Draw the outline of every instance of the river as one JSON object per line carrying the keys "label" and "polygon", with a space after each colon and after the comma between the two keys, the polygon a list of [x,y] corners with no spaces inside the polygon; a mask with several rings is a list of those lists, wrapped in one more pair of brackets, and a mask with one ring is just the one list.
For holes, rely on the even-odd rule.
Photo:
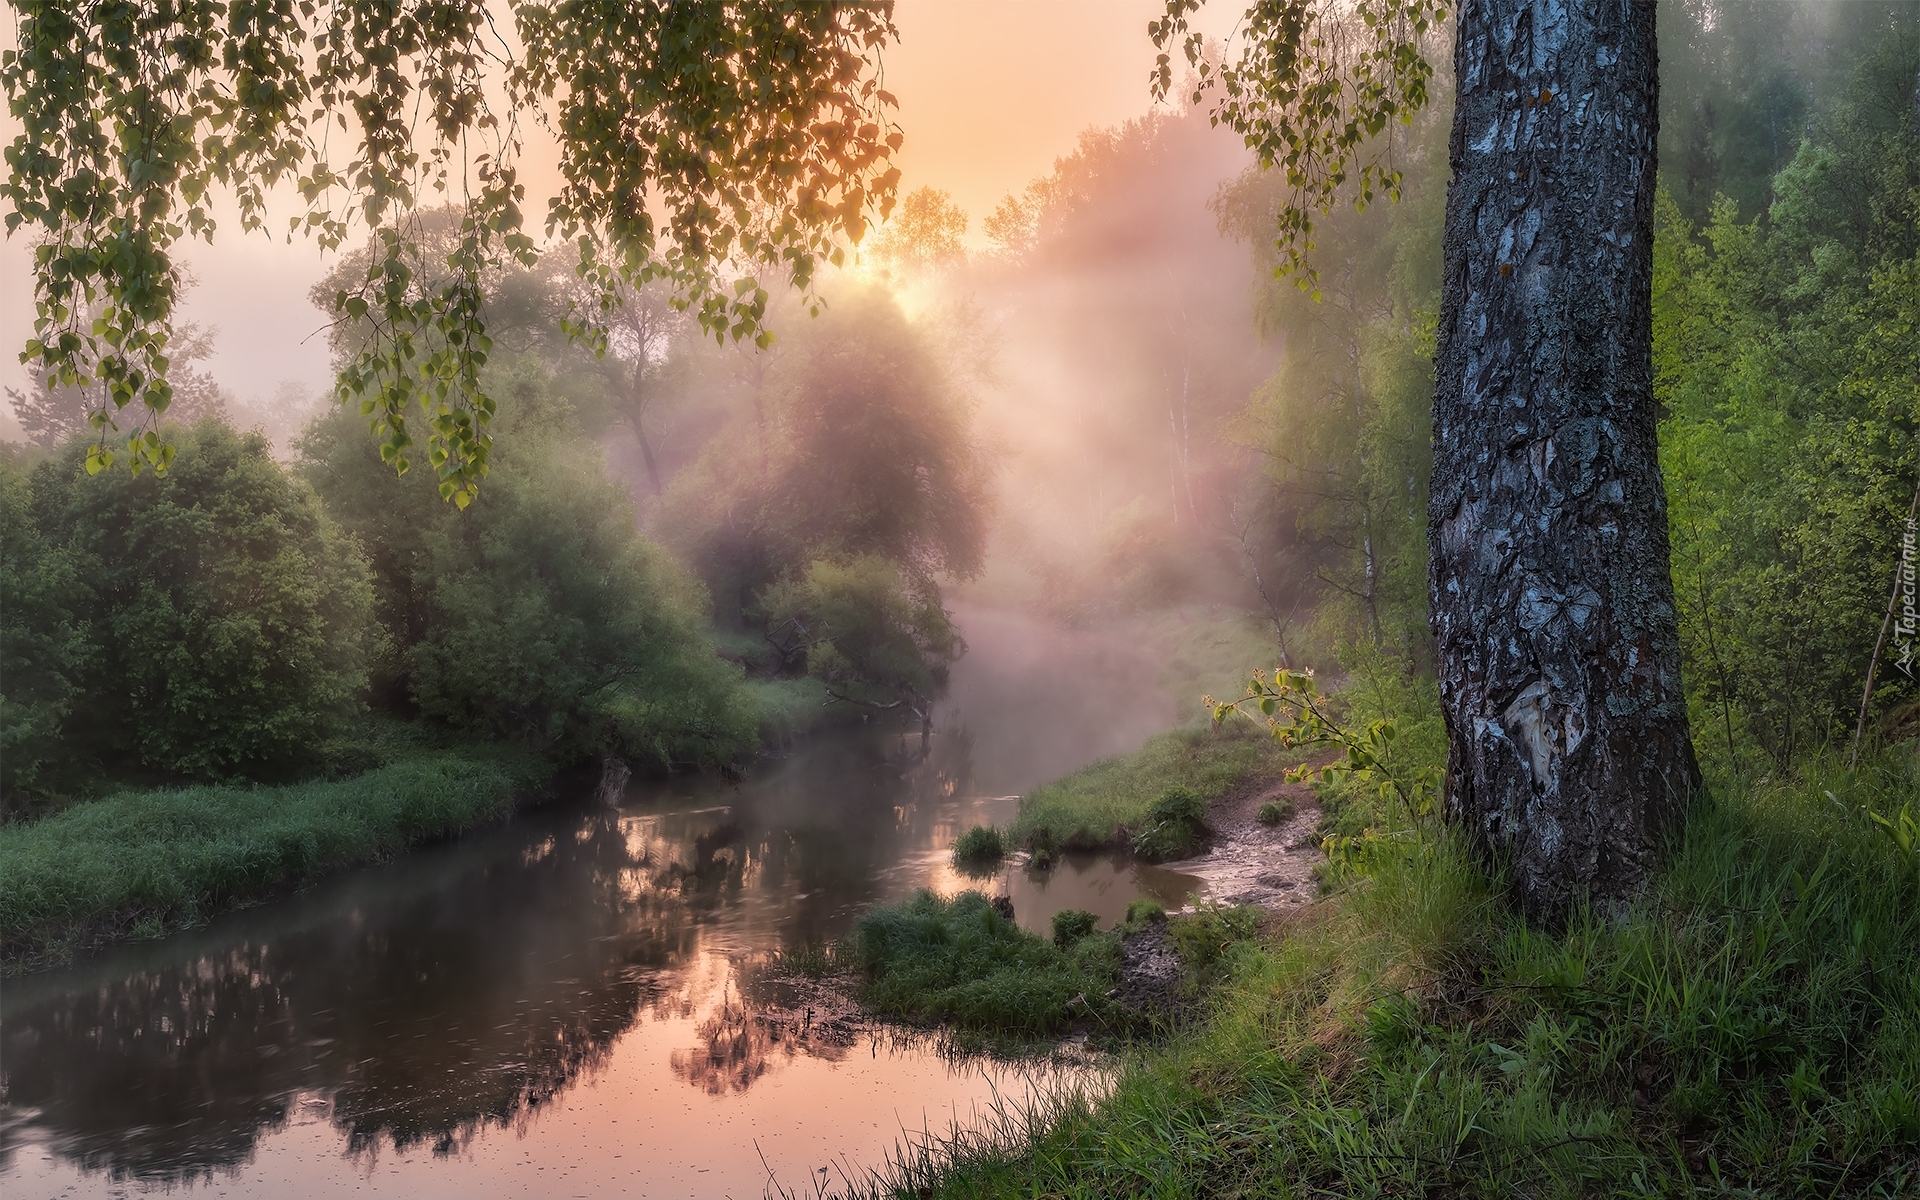
{"label": "river", "polygon": [[984,610],[961,615],[973,651],[957,667],[930,754],[917,757],[917,740],[871,728],[816,739],[785,759],[763,762],[738,787],[709,776],[636,781],[615,812],[576,796],[382,866],[342,874],[299,894],[161,941],[129,945],[0,987],[0,1191],[11,1200],[183,1192],[212,1196],[562,1196],[761,1197],[772,1183],[805,1194],[878,1166],[900,1145],[1083,1074],[1072,1062],[1015,1064],[953,1058],[936,1039],[879,1027],[771,1018],[780,989],[765,982],[777,952],[845,935],[863,908],[929,887],[950,893],[972,885],[1010,894],[1020,923],[1041,932],[1060,908],[1089,908],[1111,922],[1140,894],[1177,904],[1201,885],[1191,875],[1094,856],[1070,858],[1044,876],[1013,867],[984,883],[956,875],[946,848],[968,825],[1007,821],[1018,792],[1100,756],[1129,749],[1166,720],[1166,699],[1146,688],[1095,693],[1072,680],[1152,677],[1133,649]]}

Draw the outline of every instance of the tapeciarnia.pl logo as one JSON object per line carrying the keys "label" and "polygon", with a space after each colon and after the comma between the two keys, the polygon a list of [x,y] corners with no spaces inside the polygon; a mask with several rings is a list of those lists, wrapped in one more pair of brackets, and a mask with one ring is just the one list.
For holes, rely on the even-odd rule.
{"label": "tapeciarnia.pl logo", "polygon": [[1894,639],[1898,653],[1894,664],[1910,678],[1915,678],[1916,644],[1916,634],[1920,634],[1920,610],[1916,610],[1916,519],[1909,516],[1904,525],[1897,591],[1899,604],[1894,630]]}

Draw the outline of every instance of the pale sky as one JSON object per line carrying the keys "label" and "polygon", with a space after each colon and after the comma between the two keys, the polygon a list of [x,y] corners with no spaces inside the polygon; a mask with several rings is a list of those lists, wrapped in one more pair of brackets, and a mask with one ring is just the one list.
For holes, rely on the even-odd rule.
{"label": "pale sky", "polygon": [[[900,100],[898,120],[907,137],[899,158],[905,191],[928,185],[947,190],[972,219],[972,233],[1003,196],[1050,170],[1054,159],[1071,151],[1080,131],[1144,114],[1151,107],[1147,81],[1155,52],[1145,33],[1148,21],[1164,11],[1164,0],[899,0],[895,15],[902,41],[885,54],[886,85]],[[240,234],[230,223],[211,246],[194,242],[182,255],[198,282],[184,306],[184,318],[218,327],[213,372],[240,400],[269,395],[283,379],[315,387],[330,379],[321,318],[305,295],[327,266],[313,242]],[[0,382],[18,387],[24,379],[16,350],[32,333],[31,257],[23,238],[0,242]],[[1206,25],[1222,33],[1241,5],[1215,0]],[[545,208],[536,179],[530,181],[529,224],[537,226]],[[14,124],[0,118],[0,138],[12,140]]]}

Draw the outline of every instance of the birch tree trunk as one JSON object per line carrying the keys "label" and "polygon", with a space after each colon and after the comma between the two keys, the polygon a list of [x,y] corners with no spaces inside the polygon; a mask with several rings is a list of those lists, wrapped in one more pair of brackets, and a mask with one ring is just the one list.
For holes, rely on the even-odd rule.
{"label": "birch tree trunk", "polygon": [[1488,863],[1506,868],[1517,899],[1530,916],[1554,925],[1585,900],[1608,908],[1644,883],[1699,783],[1683,697],[1664,490],[1657,462],[1651,358],[1650,287],[1657,97],[1654,5],[1643,0],[1464,0],[1456,45],[1458,100],[1453,124],[1434,420],[1435,461],[1429,515],[1431,609],[1449,743],[1446,813]]}

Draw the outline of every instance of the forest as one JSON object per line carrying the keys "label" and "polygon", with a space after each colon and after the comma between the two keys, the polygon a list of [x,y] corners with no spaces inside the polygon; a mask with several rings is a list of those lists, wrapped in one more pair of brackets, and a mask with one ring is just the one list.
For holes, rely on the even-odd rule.
{"label": "forest", "polygon": [[[1126,754],[1029,782],[955,854],[1043,875],[1073,854],[1179,867],[1224,833],[1208,805],[1281,797],[1261,818],[1312,849],[1312,901],[1266,913],[1201,898],[1184,916],[1141,898],[1108,934],[1091,912],[1053,905],[1053,942],[984,894],[862,892],[840,933],[794,939],[769,953],[813,984],[845,972],[869,1010],[1004,1057],[1093,1026],[1114,1055],[1106,1078],[898,1143],[847,1195],[1904,1195],[1920,1183],[1920,704],[1913,559],[1920,500],[1920,8],[1893,0],[1686,0],[1657,7],[1657,177],[1650,182],[1650,419],[1690,785],[1624,893],[1597,873],[1536,888],[1531,843],[1491,816],[1464,697],[1497,667],[1460,667],[1448,572],[1512,552],[1510,530],[1455,534],[1462,444],[1451,428],[1464,291],[1449,197],[1468,149],[1452,20],[1410,34],[1431,95],[1355,144],[1394,175],[1341,174],[1300,237],[1302,182],[1205,86],[1235,62],[1215,40],[1147,115],[1096,128],[984,214],[924,185],[797,218],[666,189],[693,217],[646,234],[658,264],[636,271],[617,236],[512,240],[510,183],[449,203],[393,193],[396,223],[344,235],[310,297],[337,376],[328,392],[244,402],[207,366],[218,332],[181,322],[170,350],[133,349],[132,300],[108,288],[47,302],[99,340],[90,375],[38,339],[0,456],[0,942],[9,975],[66,970],[117,943],[204,929],[211,918],[596,794],[614,807],[632,778],[665,789],[779,779],[784,761],[882,731],[888,771],[917,787],[992,723],[950,699],[999,612],[1128,651],[1060,690],[1101,724],[1170,694]],[[1158,923],[1188,960],[1189,1008],[1171,1025],[1121,1012],[1127,950]],[[1546,713],[1561,731],[1511,752],[1539,780],[1605,722],[1508,689],[1489,711]],[[730,832],[706,832],[663,906],[692,905],[700,872],[747,872]],[[585,123],[571,219],[620,226]],[[889,125],[883,118],[817,180],[828,191],[878,179]],[[1602,611],[1568,588],[1503,605],[1528,630]],[[581,834],[573,851],[603,879],[667,869]],[[795,872],[837,854],[799,836],[754,860]],[[686,247],[738,238],[724,285]],[[852,92],[853,51],[802,82]],[[665,138],[651,170],[701,176]],[[1366,4],[1319,15],[1359,39]],[[549,69],[581,51],[547,28]]]}

